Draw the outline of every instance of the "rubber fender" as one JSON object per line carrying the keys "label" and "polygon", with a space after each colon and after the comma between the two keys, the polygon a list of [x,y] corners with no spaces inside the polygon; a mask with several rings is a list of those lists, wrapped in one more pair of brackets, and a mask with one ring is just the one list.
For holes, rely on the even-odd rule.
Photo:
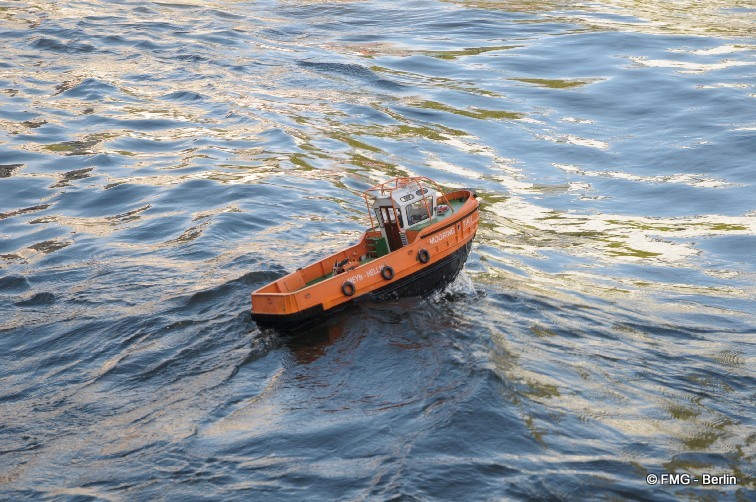
{"label": "rubber fender", "polygon": [[355,294],[356,290],[355,286],[352,282],[348,281],[347,281],[342,284],[342,290],[343,294],[347,296],[351,296]]}
{"label": "rubber fender", "polygon": [[392,280],[395,274],[393,268],[390,266],[384,266],[381,270],[381,276],[386,280]]}

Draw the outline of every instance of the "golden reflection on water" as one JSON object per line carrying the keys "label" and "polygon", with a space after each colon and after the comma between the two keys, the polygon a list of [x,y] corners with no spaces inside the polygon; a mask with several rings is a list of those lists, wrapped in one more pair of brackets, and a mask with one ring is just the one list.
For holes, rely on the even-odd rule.
{"label": "golden reflection on water", "polygon": [[[642,264],[652,267],[670,267],[686,270],[702,254],[696,243],[715,236],[756,236],[756,214],[752,212],[742,216],[729,216],[712,214],[680,217],[656,217],[634,216],[605,213],[583,213],[574,210],[557,211],[526,197],[533,193],[548,193],[554,190],[581,193],[590,189],[590,185],[573,183],[558,187],[541,187],[530,183],[518,181],[507,175],[510,196],[503,198],[483,193],[481,209],[484,215],[481,219],[479,240],[483,246],[479,250],[485,272],[475,274],[476,280],[513,284],[547,294],[550,289],[562,288],[600,296],[633,297],[640,300],[646,292],[710,295],[746,299],[755,297],[756,288],[745,271],[725,267],[710,268],[700,271],[713,278],[738,281],[731,284],[715,286],[700,284],[698,279],[692,277],[689,282],[673,282],[617,276],[609,277],[591,270],[610,264]],[[635,177],[644,182],[659,183],[678,183],[705,189],[727,187],[725,182],[686,174],[677,176],[654,177],[650,179]],[[548,252],[558,252],[582,259],[590,259],[588,264],[572,264],[569,269],[561,272],[547,272],[538,269],[537,261],[546,260]],[[635,178],[621,173],[591,173],[597,176]],[[517,281],[520,274],[528,277],[527,286]],[[528,263],[525,258],[536,259],[535,263]]]}
{"label": "golden reflection on water", "polygon": [[527,12],[538,13],[562,22],[574,22],[594,30],[628,30],[634,32],[697,35],[732,36],[749,37],[753,35],[754,22],[756,22],[756,10],[750,0],[688,0],[659,2],[651,0],[606,0],[601,3],[580,3],[578,12],[572,3],[559,0],[543,0],[515,2],[496,0],[443,0],[443,1],[469,7],[517,12]]}

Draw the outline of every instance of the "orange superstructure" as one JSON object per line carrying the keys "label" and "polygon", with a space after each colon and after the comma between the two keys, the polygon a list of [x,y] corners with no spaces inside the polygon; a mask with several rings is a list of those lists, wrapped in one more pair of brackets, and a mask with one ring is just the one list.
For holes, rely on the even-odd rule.
{"label": "orange superstructure", "polygon": [[451,282],[460,271],[469,253],[478,225],[478,201],[474,190],[463,189],[444,194],[434,182],[424,177],[396,178],[370,188],[364,194],[371,225],[358,243],[274,281],[252,293],[252,317],[260,326],[293,327],[312,320],[359,297],[385,298],[423,294]]}

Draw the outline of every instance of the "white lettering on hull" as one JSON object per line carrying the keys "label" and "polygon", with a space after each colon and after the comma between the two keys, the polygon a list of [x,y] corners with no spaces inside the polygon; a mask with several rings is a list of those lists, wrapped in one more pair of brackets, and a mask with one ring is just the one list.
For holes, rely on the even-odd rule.
{"label": "white lettering on hull", "polygon": [[428,242],[431,244],[436,244],[441,241],[456,234],[455,229],[456,228],[452,227],[444,231],[431,237]]}
{"label": "white lettering on hull", "polygon": [[346,280],[354,284],[355,283],[363,280],[364,278],[365,277],[361,274],[355,274]]}
{"label": "white lettering on hull", "polygon": [[365,273],[368,277],[370,277],[374,276],[379,273],[382,267],[380,266],[376,266],[372,268],[367,270]]}
{"label": "white lettering on hull", "polygon": [[356,283],[361,281],[365,279],[365,277],[372,277],[380,273],[382,266],[378,265],[364,271],[364,276],[362,272],[351,276],[347,279],[349,282]]}

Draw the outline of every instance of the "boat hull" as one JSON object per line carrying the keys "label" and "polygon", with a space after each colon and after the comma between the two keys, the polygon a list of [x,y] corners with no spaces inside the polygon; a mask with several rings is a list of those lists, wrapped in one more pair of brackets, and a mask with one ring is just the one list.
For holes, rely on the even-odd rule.
{"label": "boat hull", "polygon": [[457,250],[435,262],[405,277],[373,291],[363,293],[340,305],[326,310],[321,304],[299,311],[286,314],[274,314],[252,313],[252,319],[261,327],[275,328],[289,330],[311,323],[360,300],[385,300],[424,295],[443,288],[455,280],[458,274],[463,268],[472,247],[472,238]]}
{"label": "boat hull", "polygon": [[409,226],[389,239],[389,230],[399,232],[399,225],[389,225],[389,220],[383,218],[386,227],[372,227],[365,232],[358,243],[307,265],[252,292],[252,319],[260,326],[287,329],[308,323],[360,299],[380,300],[421,295],[445,286],[455,279],[469,255],[478,226],[479,216],[479,200],[472,189],[461,189],[442,195],[447,207],[443,214]]}
{"label": "boat hull", "polygon": [[472,239],[450,255],[403,279],[397,281],[364,296],[377,300],[382,300],[423,295],[441,289],[454,281],[464,265],[470,252],[472,245]]}

